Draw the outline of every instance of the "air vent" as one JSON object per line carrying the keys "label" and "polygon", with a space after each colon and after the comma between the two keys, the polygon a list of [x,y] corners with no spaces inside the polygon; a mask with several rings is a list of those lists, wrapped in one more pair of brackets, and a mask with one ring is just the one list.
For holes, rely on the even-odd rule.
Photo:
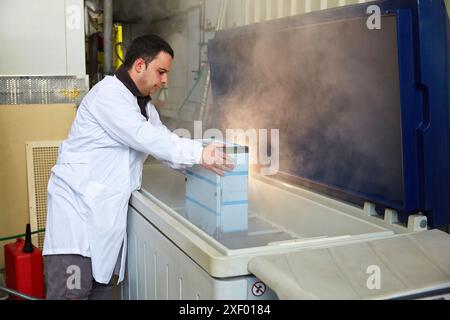
{"label": "air vent", "polygon": [[[58,152],[58,147],[61,141],[47,141],[43,142],[30,142],[26,143],[28,179],[28,190],[30,221],[32,230],[44,229],[46,221],[47,199],[47,186],[52,167],[56,164]],[[40,233],[33,238],[33,244],[41,248],[43,247],[44,233]]]}

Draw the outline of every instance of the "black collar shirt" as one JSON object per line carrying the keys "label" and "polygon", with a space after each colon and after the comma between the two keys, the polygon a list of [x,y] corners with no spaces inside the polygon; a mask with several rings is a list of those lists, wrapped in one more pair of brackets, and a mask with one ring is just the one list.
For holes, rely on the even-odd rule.
{"label": "black collar shirt", "polygon": [[116,71],[115,75],[129,90],[137,99],[137,102],[140,108],[141,113],[148,121],[148,116],[146,111],[146,107],[151,98],[150,96],[142,96],[142,95],[134,82],[129,75],[128,71],[124,65],[123,65],[119,67],[120,68]]}

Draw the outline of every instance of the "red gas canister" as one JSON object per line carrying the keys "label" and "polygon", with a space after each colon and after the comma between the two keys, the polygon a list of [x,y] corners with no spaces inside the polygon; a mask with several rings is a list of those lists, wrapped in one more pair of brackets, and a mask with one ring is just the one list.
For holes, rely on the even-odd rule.
{"label": "red gas canister", "polygon": [[41,250],[33,246],[31,242],[31,238],[30,225],[27,225],[26,239],[18,238],[15,243],[7,244],[4,246],[5,258],[5,266],[6,286],[9,288],[34,297],[41,298],[45,298],[45,291],[43,271],[43,259]]}

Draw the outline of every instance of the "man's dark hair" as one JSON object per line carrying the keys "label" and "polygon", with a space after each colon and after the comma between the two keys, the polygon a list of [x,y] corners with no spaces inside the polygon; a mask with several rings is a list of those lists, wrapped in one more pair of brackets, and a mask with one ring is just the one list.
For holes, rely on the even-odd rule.
{"label": "man's dark hair", "polygon": [[127,49],[124,61],[124,64],[127,69],[130,69],[135,61],[139,58],[145,59],[146,66],[162,51],[167,53],[174,59],[174,54],[173,50],[169,44],[165,40],[158,36],[151,34],[141,36],[133,40],[129,47]]}

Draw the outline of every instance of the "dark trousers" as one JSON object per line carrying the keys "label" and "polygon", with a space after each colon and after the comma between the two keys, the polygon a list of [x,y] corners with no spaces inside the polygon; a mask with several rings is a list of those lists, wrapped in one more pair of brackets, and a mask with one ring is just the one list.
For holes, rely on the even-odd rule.
{"label": "dark trousers", "polygon": [[115,286],[112,278],[109,284],[100,284],[94,280],[92,273],[91,259],[80,255],[65,254],[63,255],[51,255],[45,256],[45,264],[44,264],[46,288],[47,292],[46,299],[51,300],[113,300],[113,290]]}

